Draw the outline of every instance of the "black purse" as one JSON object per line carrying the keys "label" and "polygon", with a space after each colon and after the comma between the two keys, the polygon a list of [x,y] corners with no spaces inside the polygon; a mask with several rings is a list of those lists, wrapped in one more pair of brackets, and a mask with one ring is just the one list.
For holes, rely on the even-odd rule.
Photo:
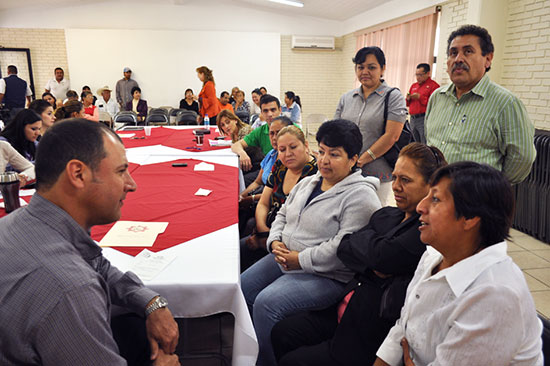
{"label": "black purse", "polygon": [[[412,140],[412,135],[409,123],[407,120],[404,125],[400,136],[398,140],[383,156],[386,161],[390,166],[392,168],[394,168],[400,152],[402,148],[409,144]],[[387,124],[388,106],[389,96],[393,90],[400,90],[397,88],[392,88],[385,94],[384,111],[384,124]]]}
{"label": "black purse", "polygon": [[271,208],[267,215],[266,222],[266,224],[270,229],[273,222],[274,222],[278,212],[280,208],[280,206],[278,202],[275,202]]}

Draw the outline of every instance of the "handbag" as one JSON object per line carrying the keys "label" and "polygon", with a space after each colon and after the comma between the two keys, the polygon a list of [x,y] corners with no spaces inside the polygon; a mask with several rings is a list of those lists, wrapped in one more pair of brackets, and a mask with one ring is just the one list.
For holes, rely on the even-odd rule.
{"label": "handbag", "polygon": [[[409,144],[412,140],[412,135],[409,123],[407,120],[404,125],[400,136],[398,140],[383,156],[386,161],[392,169],[394,168],[400,152],[402,148]],[[392,91],[399,88],[392,88],[385,94],[384,111],[384,124],[388,123],[387,122],[388,110],[388,105],[389,97]]]}
{"label": "handbag", "polygon": [[267,215],[266,222],[266,224],[270,229],[273,222],[274,222],[278,212],[280,208],[280,206],[278,202],[274,202],[273,205]]}

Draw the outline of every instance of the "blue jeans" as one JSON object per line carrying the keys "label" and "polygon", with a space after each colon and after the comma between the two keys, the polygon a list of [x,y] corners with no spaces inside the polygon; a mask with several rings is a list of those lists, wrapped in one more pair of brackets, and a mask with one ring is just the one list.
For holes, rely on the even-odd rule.
{"label": "blue jeans", "polygon": [[306,310],[325,308],[334,304],[340,299],[345,284],[335,280],[308,273],[284,273],[275,261],[273,255],[269,254],[257,262],[241,275],[241,286],[250,311],[252,316],[259,345],[259,353],[257,365],[266,366],[276,365],[271,342],[271,330],[276,323],[288,316]]}

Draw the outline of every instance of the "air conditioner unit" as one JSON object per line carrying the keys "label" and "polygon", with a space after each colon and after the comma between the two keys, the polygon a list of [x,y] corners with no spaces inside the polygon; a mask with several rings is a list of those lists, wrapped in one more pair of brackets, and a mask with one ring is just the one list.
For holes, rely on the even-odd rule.
{"label": "air conditioner unit", "polygon": [[292,49],[328,49],[332,50],[335,49],[335,37],[304,36],[292,36]]}

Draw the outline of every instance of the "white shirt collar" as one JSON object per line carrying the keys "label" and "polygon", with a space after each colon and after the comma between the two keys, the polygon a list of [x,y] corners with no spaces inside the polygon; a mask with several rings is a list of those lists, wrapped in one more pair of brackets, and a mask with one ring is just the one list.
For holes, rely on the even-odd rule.
{"label": "white shirt collar", "polygon": [[[479,275],[489,267],[508,258],[507,251],[507,245],[505,241],[490,246],[482,250],[474,255],[464,259],[450,267],[440,271],[430,278],[437,279],[445,277],[446,281],[456,297],[458,297],[476,280]],[[441,262],[442,256],[439,252],[435,258],[439,258],[434,262],[432,262],[434,266]]]}

